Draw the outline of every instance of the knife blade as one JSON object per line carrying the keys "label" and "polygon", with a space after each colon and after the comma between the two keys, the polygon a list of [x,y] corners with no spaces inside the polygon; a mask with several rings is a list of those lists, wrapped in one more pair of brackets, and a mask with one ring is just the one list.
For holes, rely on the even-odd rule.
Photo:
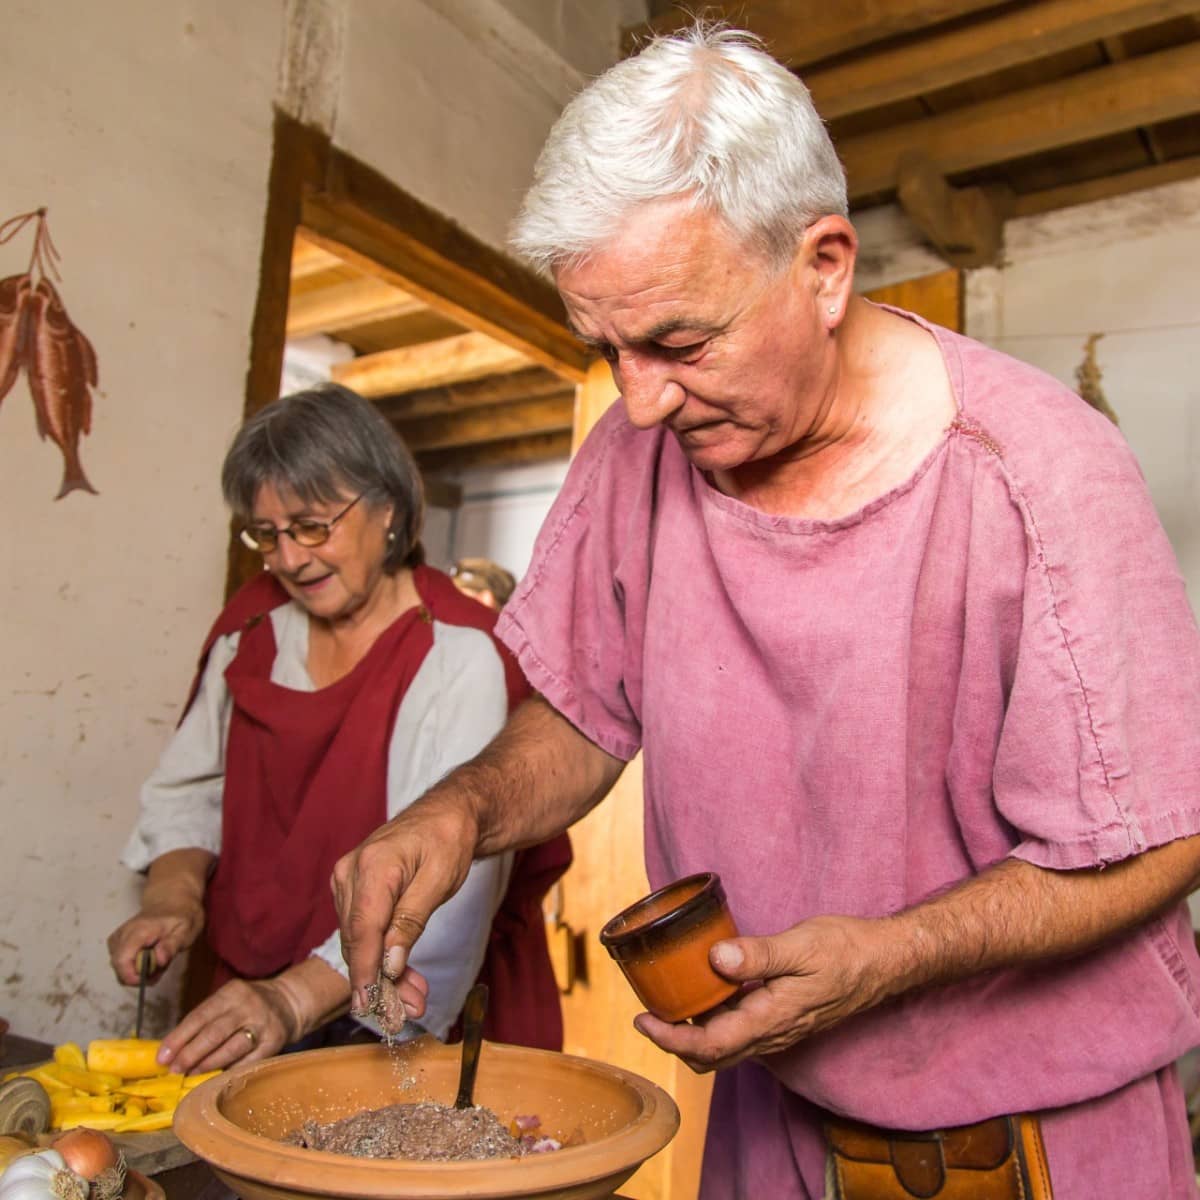
{"label": "knife blade", "polygon": [[134,1037],[140,1039],[142,1034],[146,986],[154,956],[152,950],[147,947],[139,951],[138,958],[138,965],[139,977]]}
{"label": "knife blade", "polygon": [[473,1093],[481,1046],[483,1022],[486,1015],[488,999],[488,986],[480,983],[475,985],[468,994],[463,1011],[462,1055],[458,1093],[454,1105],[456,1109],[466,1109],[473,1106]]}

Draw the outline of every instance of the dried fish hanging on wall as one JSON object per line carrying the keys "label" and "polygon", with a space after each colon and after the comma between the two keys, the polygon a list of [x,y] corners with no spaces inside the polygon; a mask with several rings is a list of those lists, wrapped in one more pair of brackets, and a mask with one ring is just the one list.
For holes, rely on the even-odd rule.
{"label": "dried fish hanging on wall", "polygon": [[62,453],[65,467],[57,500],[78,489],[97,494],[83,470],[79,455],[79,440],[90,433],[93,405],[91,390],[98,385],[98,365],[94,349],[84,334],[72,323],[51,277],[61,282],[58,266],[59,256],[51,240],[44,208],[16,216],[0,224],[0,246],[12,240],[32,222],[36,222],[33,248],[28,269],[24,273],[0,279],[0,402],[6,396],[24,367],[34,405],[38,434],[43,440],[49,437]]}

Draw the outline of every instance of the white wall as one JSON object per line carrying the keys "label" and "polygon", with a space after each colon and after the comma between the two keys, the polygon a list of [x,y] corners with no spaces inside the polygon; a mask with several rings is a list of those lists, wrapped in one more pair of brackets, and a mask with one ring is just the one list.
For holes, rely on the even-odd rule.
{"label": "white wall", "polygon": [[[133,1023],[133,1000],[110,974],[103,939],[136,906],[136,880],[116,862],[136,810],[137,790],[173,726],[202,637],[223,595],[227,523],[218,488],[219,465],[242,411],[270,158],[273,101],[330,131],[337,143],[493,245],[500,247],[546,130],[583,75],[615,57],[617,25],[637,17],[641,0],[231,0],[124,0],[113,6],[9,0],[0,45],[0,129],[8,168],[0,185],[0,218],[46,204],[63,261],[63,293],[70,315],[96,346],[101,370],[93,432],[82,444],[82,460],[100,496],[75,493],[55,503],[62,463],[52,444],[37,442],[27,384],[18,382],[0,408],[0,480],[5,518],[0,699],[0,1012],[19,1034],[56,1040],[123,1034]],[[25,269],[30,242],[26,235],[0,248],[0,277]],[[153,995],[150,1030],[168,1028],[170,988]],[[588,39],[605,28],[602,53]]]}
{"label": "white wall", "polygon": [[500,470],[475,470],[463,473],[458,480],[464,489],[462,506],[448,512],[438,526],[430,531],[426,544],[431,562],[444,567],[462,557],[486,557],[508,569],[519,582],[529,566],[535,538],[566,476],[568,460],[556,460],[546,463]]}
{"label": "white wall", "polygon": [[353,0],[349,8],[340,94],[334,136],[337,144],[492,246],[502,248],[546,135],[562,107],[592,74],[617,60],[619,25],[632,22],[645,7],[634,0],[404,0]]}

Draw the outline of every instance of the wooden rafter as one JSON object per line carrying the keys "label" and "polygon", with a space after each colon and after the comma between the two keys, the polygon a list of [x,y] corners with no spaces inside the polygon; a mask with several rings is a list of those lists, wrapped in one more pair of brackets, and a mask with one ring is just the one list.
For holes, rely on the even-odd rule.
{"label": "wooden rafter", "polygon": [[396,396],[380,396],[376,402],[381,412],[391,420],[406,420],[442,415],[563,393],[565,381],[542,367],[530,367],[513,373],[450,385],[412,391]]}
{"label": "wooden rafter", "polygon": [[571,434],[566,432],[539,434],[467,447],[418,453],[417,458],[422,469],[431,473],[449,469],[459,470],[477,467],[499,467],[523,465],[550,460],[567,458],[571,450]]}
{"label": "wooden rafter", "polygon": [[1165,163],[1035,192],[1021,196],[1016,199],[1012,215],[1018,217],[1030,216],[1087,203],[1192,178],[1200,177],[1200,154]]}
{"label": "wooden rafter", "polygon": [[464,492],[462,485],[456,482],[428,475],[423,475],[423,486],[426,504],[431,506],[448,509],[458,508],[462,505]]}
{"label": "wooden rafter", "polygon": [[334,333],[374,321],[410,315],[426,311],[426,305],[406,293],[378,279],[366,276],[302,292],[293,289],[289,302],[286,328],[288,337],[301,337],[320,332]]}
{"label": "wooden rafter", "polygon": [[331,370],[333,379],[367,397],[391,395],[421,388],[431,388],[518,370],[528,366],[528,359],[520,352],[481,333],[473,332],[426,343],[379,352],[334,365]]}
{"label": "wooden rafter", "polygon": [[1197,106],[1196,81],[1200,76],[1200,43],[1191,43],[939,115],[844,141],[838,151],[847,171],[852,201],[895,189],[900,160],[907,150],[920,149],[947,175],[1109,135],[1193,112]]}
{"label": "wooden rafter", "polygon": [[335,255],[298,234],[294,239],[291,258],[291,277],[293,281],[310,277],[340,266],[342,261]]}
{"label": "wooden rafter", "polygon": [[1198,0],[1047,0],[1033,5],[986,15],[971,24],[928,35],[905,44],[823,68],[818,67],[802,75],[820,112],[827,120],[917,96],[1162,21],[1200,10]]}
{"label": "wooden rafter", "polygon": [[323,186],[302,198],[301,220],[306,237],[364,272],[397,286],[467,327],[488,334],[572,381],[583,378],[590,355],[567,327],[561,301],[552,287],[516,262],[493,250],[353,158],[331,149]]}
{"label": "wooden rafter", "polygon": [[692,24],[692,13],[723,19],[736,27],[748,29],[763,38],[772,54],[790,66],[798,67],[857,50],[864,46],[998,6],[998,0],[856,0],[733,0],[727,3],[688,5],[623,31],[623,48],[630,54],[650,35],[672,32]]}
{"label": "wooden rafter", "polygon": [[407,443],[414,452],[472,445],[550,432],[570,431],[572,427],[575,397],[573,388],[561,394],[447,416],[434,416],[411,421],[394,422]]}

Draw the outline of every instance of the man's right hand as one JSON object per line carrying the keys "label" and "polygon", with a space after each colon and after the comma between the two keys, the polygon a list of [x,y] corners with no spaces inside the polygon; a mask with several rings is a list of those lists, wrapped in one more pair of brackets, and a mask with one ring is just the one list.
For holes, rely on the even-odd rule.
{"label": "man's right hand", "polygon": [[355,1009],[368,1007],[367,989],[377,982],[380,972],[396,981],[404,970],[409,952],[433,911],[461,888],[474,858],[534,845],[559,834],[603,799],[625,765],[596,746],[540,697],[532,697],[515,711],[502,731],[476,758],[456,769],[424,797],[383,826],[335,865],[332,882],[341,930],[343,956],[348,965]]}
{"label": "man's right hand", "polygon": [[400,813],[336,863],[331,880],[341,928],[343,956],[349,967],[353,1011],[366,1011],[370,1005],[368,989],[377,983],[381,971],[390,980],[400,980],[410,951],[433,911],[457,892],[465,880],[475,855],[479,833],[469,802],[455,792],[432,793]]}

